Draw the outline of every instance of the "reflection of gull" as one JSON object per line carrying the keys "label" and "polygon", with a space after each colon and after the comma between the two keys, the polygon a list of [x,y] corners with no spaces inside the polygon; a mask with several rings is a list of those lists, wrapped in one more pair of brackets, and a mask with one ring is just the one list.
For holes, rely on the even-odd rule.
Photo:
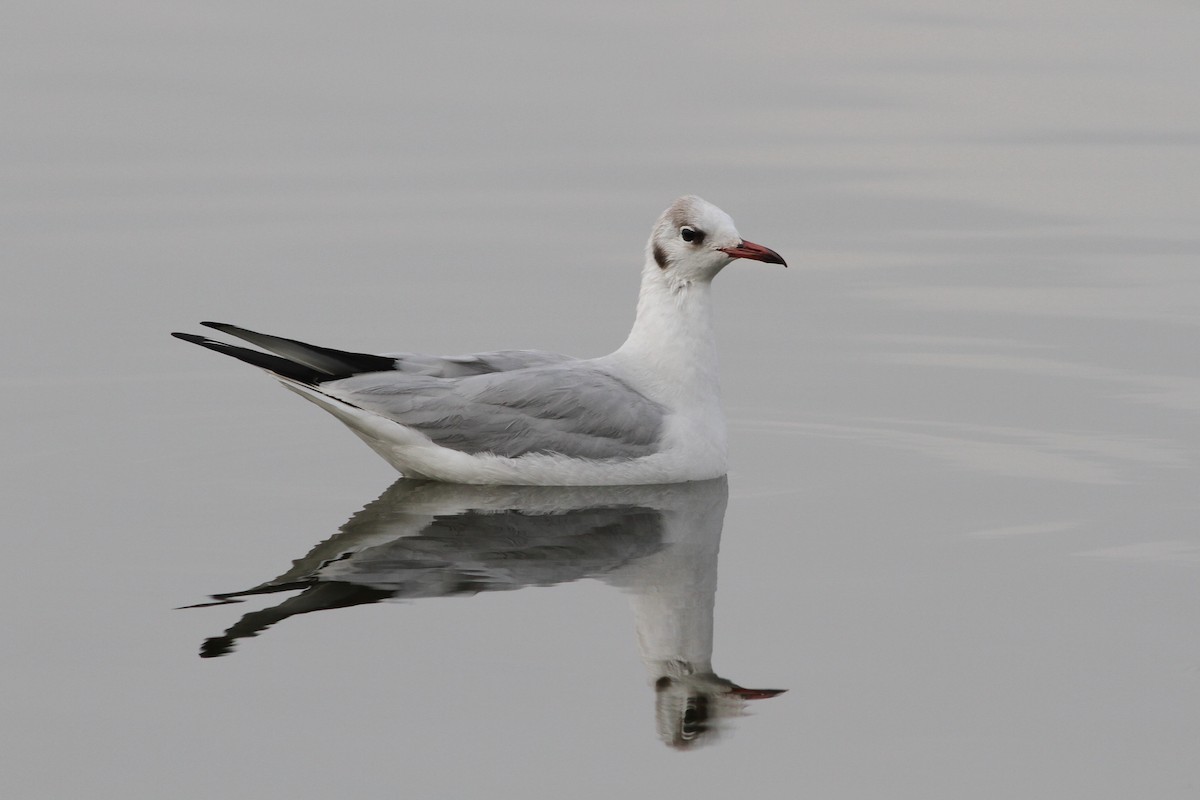
{"label": "reflection of gull", "polygon": [[727,498],[727,481],[721,480],[656,486],[548,487],[466,486],[401,479],[283,574],[249,590],[215,595],[217,602],[233,602],[246,596],[296,590],[300,593],[273,607],[246,614],[223,635],[206,640],[200,655],[213,658],[230,652],[238,639],[256,636],[274,624],[298,614],[386,600],[449,596],[550,585],[594,576],[631,594],[639,650],[656,689],[659,734],[671,746],[685,747],[703,740],[725,718],[742,714],[746,700],[775,696],[779,691],[746,689],[714,674],[711,664],[718,550]]}
{"label": "reflection of gull", "polygon": [[613,354],[592,360],[534,351],[504,351],[448,358],[411,354],[383,356],[339,351],[217,323],[203,323],[265,349],[267,353],[188,334],[174,335],[266,369],[288,387],[336,416],[393,466],[408,477],[477,484],[577,485],[659,483],[713,478],[726,472],[725,424],[720,407],[710,293],[711,279],[735,258],[785,263],[775,251],[741,239],[729,215],[697,197],[681,197],[661,215],[647,244],[635,324],[625,343]]}

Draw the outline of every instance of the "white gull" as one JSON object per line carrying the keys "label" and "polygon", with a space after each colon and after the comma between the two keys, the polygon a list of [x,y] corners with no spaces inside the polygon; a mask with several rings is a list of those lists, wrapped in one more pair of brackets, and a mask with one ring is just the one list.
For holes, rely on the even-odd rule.
{"label": "white gull", "polygon": [[259,333],[222,323],[201,323],[266,349],[266,353],[190,334],[173,335],[266,369],[286,386],[333,414],[405,476],[468,484],[589,485],[666,483],[709,479],[725,474],[727,457],[725,423],[720,404],[716,348],[712,323],[711,281],[731,260],[742,258],[786,265],[779,253],[741,238],[728,214],[696,196],[677,199],[656,222],[647,245],[635,323],[623,346],[607,356],[586,360],[542,351],[514,350],[448,357],[407,354],[374,355],[341,351]]}

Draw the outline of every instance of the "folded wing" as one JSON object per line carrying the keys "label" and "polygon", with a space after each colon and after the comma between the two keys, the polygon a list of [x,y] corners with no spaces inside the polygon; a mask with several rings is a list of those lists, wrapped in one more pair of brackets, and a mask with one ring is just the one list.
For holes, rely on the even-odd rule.
{"label": "folded wing", "polygon": [[488,453],[510,457],[539,453],[594,459],[631,459],[653,454],[662,432],[665,410],[612,375],[576,360],[569,365],[548,365],[450,379],[400,373],[371,373],[321,384],[320,392],[419,431],[441,446],[469,453]]}
{"label": "folded wing", "polygon": [[654,454],[663,431],[665,409],[593,363],[542,351],[512,350],[448,357],[408,354],[375,355],[338,350],[253,331],[224,323],[204,322],[208,326],[266,349],[266,353],[186,333],[172,335],[268,370],[292,385],[307,387],[301,393],[323,395],[418,431],[440,446],[468,453],[516,457],[529,454],[556,454],[585,459],[632,459]]}

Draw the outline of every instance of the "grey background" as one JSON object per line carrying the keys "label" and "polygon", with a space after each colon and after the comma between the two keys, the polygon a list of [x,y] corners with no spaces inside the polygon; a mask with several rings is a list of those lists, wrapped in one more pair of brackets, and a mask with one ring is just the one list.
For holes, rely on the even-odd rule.
{"label": "grey background", "polygon": [[[0,235],[2,246],[4,595],[0,717],[4,797],[481,797],[1194,797],[1200,782],[1200,645],[1197,641],[1200,253],[1197,6],[1181,2],[550,3],[61,3],[11,6],[0,25]],[[454,352],[526,346],[595,356],[620,344],[631,320],[642,244],[657,213],[677,195],[692,192],[730,211],[744,236],[783,252],[793,269],[736,262],[716,284],[733,468],[720,565],[715,665],[745,685],[788,687],[714,746],[682,755],[660,745],[624,598],[596,581],[458,600],[358,608],[295,619],[222,659],[200,661],[195,649],[246,608],[172,609],[274,576],[392,482],[390,469],[338,425],[252,370],[166,336],[210,318],[349,349]]]}

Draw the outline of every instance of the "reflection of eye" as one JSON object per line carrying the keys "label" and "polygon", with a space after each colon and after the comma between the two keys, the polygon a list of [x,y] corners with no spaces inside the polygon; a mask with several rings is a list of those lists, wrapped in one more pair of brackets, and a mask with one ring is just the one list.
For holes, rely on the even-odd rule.
{"label": "reflection of eye", "polygon": [[708,719],[709,719],[707,698],[702,695],[688,697],[683,711],[680,729],[680,733],[685,742],[696,738],[708,730]]}
{"label": "reflection of eye", "polygon": [[680,236],[685,242],[694,243],[700,242],[704,237],[704,233],[690,226],[683,226],[680,230]]}

